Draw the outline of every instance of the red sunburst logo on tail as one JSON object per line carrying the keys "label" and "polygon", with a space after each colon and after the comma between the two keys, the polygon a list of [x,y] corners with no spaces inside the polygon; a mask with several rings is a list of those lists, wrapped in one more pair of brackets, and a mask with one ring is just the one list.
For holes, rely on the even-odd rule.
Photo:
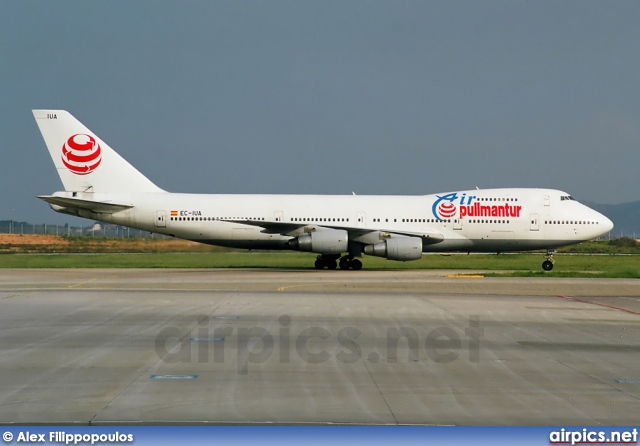
{"label": "red sunburst logo on tail", "polygon": [[85,134],[75,134],[68,138],[68,139],[62,147],[62,163],[73,173],[79,175],[86,175],[94,171],[101,164],[101,150],[100,146],[92,136]]}

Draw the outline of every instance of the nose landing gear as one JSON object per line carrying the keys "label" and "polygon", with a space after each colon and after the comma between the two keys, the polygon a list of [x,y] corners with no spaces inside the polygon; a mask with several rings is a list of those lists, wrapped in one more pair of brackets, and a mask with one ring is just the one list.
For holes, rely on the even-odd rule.
{"label": "nose landing gear", "polygon": [[545,260],[542,264],[542,266],[543,270],[547,271],[551,271],[552,270],[554,265],[553,254],[555,253],[555,249],[547,249],[547,253],[545,256]]}

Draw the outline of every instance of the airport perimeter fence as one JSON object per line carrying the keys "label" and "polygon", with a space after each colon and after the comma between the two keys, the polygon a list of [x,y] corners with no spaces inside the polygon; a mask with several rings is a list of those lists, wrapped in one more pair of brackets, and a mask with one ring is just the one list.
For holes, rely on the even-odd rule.
{"label": "airport perimeter fence", "polygon": [[31,234],[46,235],[73,236],[82,236],[108,238],[140,238],[167,239],[172,238],[167,236],[137,229],[133,229],[125,226],[108,225],[92,226],[88,227],[52,224],[34,224],[26,222],[0,221],[0,234],[20,234],[27,235]]}

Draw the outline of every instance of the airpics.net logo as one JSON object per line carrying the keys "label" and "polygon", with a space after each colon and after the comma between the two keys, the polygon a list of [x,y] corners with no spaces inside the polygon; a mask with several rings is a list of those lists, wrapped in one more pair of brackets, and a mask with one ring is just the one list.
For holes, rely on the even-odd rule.
{"label": "airpics.net logo", "polygon": [[100,164],[102,160],[102,154],[101,147],[92,135],[82,134],[76,134],[69,137],[62,147],[62,154],[61,158],[64,165],[73,173],[79,175],[87,175],[94,171]]}
{"label": "airpics.net logo", "polygon": [[[276,324],[270,323],[266,326],[237,326],[243,322],[239,317],[225,319],[203,315],[197,318],[197,326],[187,333],[178,327],[164,327],[155,338],[155,350],[160,360],[168,364],[185,363],[224,363],[228,361],[236,362],[237,372],[242,375],[247,374],[251,367],[274,360],[282,364],[301,361],[307,364],[319,364],[331,361],[341,364],[348,364],[364,361],[374,364],[380,362],[391,364],[406,361],[430,361],[434,363],[447,364],[460,359],[475,363],[480,361],[480,344],[484,331],[477,316],[469,318],[467,327],[435,326],[409,326],[377,327],[382,336],[373,338],[364,334],[359,328],[346,326],[334,331],[330,327],[301,324],[292,325],[293,319],[287,314],[279,316]],[[230,325],[222,321],[234,321]]]}
{"label": "airpics.net logo", "polygon": [[638,443],[638,433],[637,428],[628,430],[612,431],[595,430],[586,428],[579,430],[572,430],[563,428],[557,431],[554,431],[549,434],[549,444],[556,445],[566,445],[601,444],[633,445]]}

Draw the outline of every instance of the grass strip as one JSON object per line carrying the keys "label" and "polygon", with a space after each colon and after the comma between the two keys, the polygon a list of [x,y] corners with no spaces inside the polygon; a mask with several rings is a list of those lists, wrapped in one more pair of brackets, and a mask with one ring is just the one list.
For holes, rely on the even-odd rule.
{"label": "grass strip", "polygon": [[[441,255],[426,255],[420,260],[408,262],[397,262],[375,257],[365,256],[362,260],[366,270],[432,269],[457,269],[469,271],[492,271],[484,276],[555,277],[640,278],[640,255],[607,255],[559,254],[555,256],[556,263],[553,271],[545,272],[541,270],[542,254],[505,254]],[[136,254],[114,253],[74,254],[0,254],[0,268],[264,268],[313,269],[315,254],[292,252],[212,252],[208,253],[152,253]]]}

